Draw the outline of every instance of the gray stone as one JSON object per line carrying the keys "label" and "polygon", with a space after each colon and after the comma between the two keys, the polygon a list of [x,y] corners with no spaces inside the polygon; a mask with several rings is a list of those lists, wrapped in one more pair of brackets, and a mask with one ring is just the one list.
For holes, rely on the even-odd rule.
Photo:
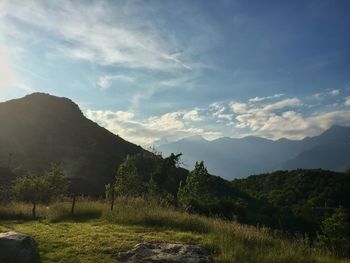
{"label": "gray stone", "polygon": [[122,252],[118,253],[117,257],[120,262],[139,263],[204,263],[208,263],[212,262],[210,255],[210,253],[207,249],[195,246],[189,245],[179,244],[160,242],[154,242],[150,243],[142,243],[138,244],[132,249],[126,252]]}
{"label": "gray stone", "polygon": [[36,263],[40,262],[39,255],[37,251],[37,247],[36,243],[34,239],[28,235],[16,232],[10,231],[12,232],[0,233],[0,263]]}

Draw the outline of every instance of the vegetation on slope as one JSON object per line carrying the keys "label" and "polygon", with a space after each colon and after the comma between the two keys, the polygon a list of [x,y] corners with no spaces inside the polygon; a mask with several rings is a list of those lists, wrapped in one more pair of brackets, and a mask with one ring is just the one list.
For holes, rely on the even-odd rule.
{"label": "vegetation on slope", "polygon": [[321,221],[332,214],[336,208],[341,207],[348,209],[350,208],[350,173],[344,173],[328,171],[317,169],[309,170],[299,169],[292,171],[278,171],[271,173],[252,176],[245,179],[237,179],[232,182],[233,185],[258,200],[262,200],[283,211],[290,211],[296,217],[300,219],[299,223],[299,229],[304,230],[310,233],[315,233],[320,227]]}

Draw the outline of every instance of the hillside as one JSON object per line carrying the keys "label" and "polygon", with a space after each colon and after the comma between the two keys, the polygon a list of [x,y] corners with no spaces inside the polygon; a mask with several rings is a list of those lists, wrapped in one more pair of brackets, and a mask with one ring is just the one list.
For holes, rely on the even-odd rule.
{"label": "hillside", "polygon": [[309,137],[299,141],[288,140],[283,138],[275,141],[257,137],[250,136],[239,139],[226,137],[220,138],[212,141],[208,141],[203,138],[198,138],[194,140],[191,138],[187,138],[174,142],[159,145],[157,149],[165,154],[173,152],[183,152],[183,160],[187,167],[191,168],[195,161],[204,160],[207,165],[210,172],[227,179],[240,178],[255,174],[274,171],[280,169],[294,169],[303,168],[307,169],[318,168],[340,171],[344,170],[350,163],[350,127],[333,126],[319,136]]}
{"label": "hillside", "polygon": [[311,170],[304,170],[300,169],[291,171],[278,171],[271,173],[256,175],[243,179],[237,179],[232,182],[233,186],[237,188],[260,201],[264,201],[273,206],[281,210],[290,209],[296,217],[310,223],[308,231],[312,232],[311,227],[317,228],[321,221],[336,208],[341,207],[348,209],[350,208],[350,174],[323,170],[319,169]]}
{"label": "hillside", "polygon": [[135,145],[113,134],[85,117],[77,105],[67,98],[62,98],[40,93],[35,93],[22,98],[0,103],[0,167],[8,167],[9,154],[12,154],[11,169],[20,166],[28,170],[41,171],[49,167],[50,163],[55,162],[64,164],[68,177],[75,178],[74,182],[79,185],[79,189],[85,194],[102,194],[106,183],[110,182],[115,173],[116,168],[120,164],[127,154],[135,154],[144,150],[140,147]]}

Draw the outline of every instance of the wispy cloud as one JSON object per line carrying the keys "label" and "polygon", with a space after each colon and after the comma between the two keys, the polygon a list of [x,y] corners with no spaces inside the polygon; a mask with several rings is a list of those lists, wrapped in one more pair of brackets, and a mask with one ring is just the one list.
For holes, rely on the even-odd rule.
{"label": "wispy cloud", "polygon": [[332,96],[336,96],[340,94],[340,90],[338,89],[335,89],[331,90],[327,93]]}
{"label": "wispy cloud", "polygon": [[327,97],[334,97],[339,95],[340,94],[340,90],[338,89],[329,89],[325,91],[312,94],[310,98],[313,99],[317,100],[321,100]]}
{"label": "wispy cloud", "polygon": [[102,89],[107,89],[111,87],[112,82],[117,80],[127,82],[134,82],[135,80],[135,78],[129,76],[123,75],[106,75],[99,77],[97,85]]}
{"label": "wispy cloud", "polygon": [[275,110],[282,109],[288,107],[297,107],[302,105],[300,99],[296,98],[289,98],[270,104],[266,104],[268,105],[264,106],[262,110],[268,112]]}
{"label": "wispy cloud", "polygon": [[[56,39],[56,49],[66,56],[72,58],[86,60],[103,65],[118,65],[123,67],[162,71],[183,70],[192,70],[194,66],[187,59],[182,52],[177,51],[181,49],[165,32],[157,29],[160,25],[153,23],[151,18],[146,22],[136,17],[131,18],[128,5],[116,2],[108,3],[103,1],[93,2],[66,1],[62,2],[28,1],[5,1],[2,4],[1,22],[17,32],[17,37],[26,35],[26,31],[31,35],[36,34],[40,39],[40,35],[50,36],[51,40]],[[135,14],[142,10],[133,10]],[[15,34],[12,32],[5,32],[5,34]],[[113,3],[115,8],[110,8]]]}
{"label": "wispy cloud", "polygon": [[[113,81],[133,82],[133,89],[129,91],[125,100],[130,102],[131,108],[139,108],[142,102],[152,99],[155,95],[174,88],[191,90],[201,78],[204,69],[213,68],[209,60],[202,59],[201,54],[205,53],[218,43],[218,33],[210,27],[207,20],[200,19],[200,13],[193,17],[181,16],[185,24],[194,27],[189,30],[183,30],[178,26],[169,24],[164,13],[164,5],[155,2],[151,5],[144,5],[131,1],[76,1],[72,0],[62,1],[48,1],[40,0],[34,1],[2,0],[0,8],[0,42],[6,43],[9,48],[16,46],[27,51],[31,58],[44,54],[42,60],[37,65],[41,66],[46,62],[65,68],[67,65],[82,74],[71,75],[73,79],[88,73],[92,80],[91,86],[107,89],[113,86]],[[49,81],[35,80],[34,84],[41,83],[46,86]],[[179,9],[171,12],[176,17],[178,12],[184,12]],[[44,70],[50,75],[53,67]],[[26,76],[31,72],[21,72]],[[39,49],[41,54],[35,54]]]}
{"label": "wispy cloud", "polygon": [[281,94],[275,94],[270,96],[260,97],[256,97],[249,99],[249,103],[253,103],[265,101],[266,100],[278,98],[284,95],[285,94],[279,93]]}

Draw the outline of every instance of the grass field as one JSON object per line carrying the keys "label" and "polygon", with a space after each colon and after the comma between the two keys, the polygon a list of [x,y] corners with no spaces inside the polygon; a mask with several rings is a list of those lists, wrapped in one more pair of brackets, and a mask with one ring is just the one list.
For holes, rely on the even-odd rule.
{"label": "grass field", "polygon": [[324,251],[312,248],[302,239],[294,240],[278,237],[265,228],[258,228],[246,226],[236,223],[184,213],[173,209],[160,207],[154,204],[147,203],[142,200],[119,200],[116,204],[114,210],[110,211],[108,205],[102,202],[81,200],[77,202],[75,216],[70,216],[70,204],[66,202],[57,203],[49,207],[39,206],[38,210],[39,220],[30,220],[31,206],[18,203],[0,207],[0,231],[14,230],[30,234],[37,240],[42,262],[117,262],[116,253],[120,251],[129,249],[139,242],[157,240],[195,244],[207,247],[213,252],[215,262],[245,262],[266,262],[270,263],[279,262],[301,263],[305,262],[350,262],[345,259],[338,259]]}

